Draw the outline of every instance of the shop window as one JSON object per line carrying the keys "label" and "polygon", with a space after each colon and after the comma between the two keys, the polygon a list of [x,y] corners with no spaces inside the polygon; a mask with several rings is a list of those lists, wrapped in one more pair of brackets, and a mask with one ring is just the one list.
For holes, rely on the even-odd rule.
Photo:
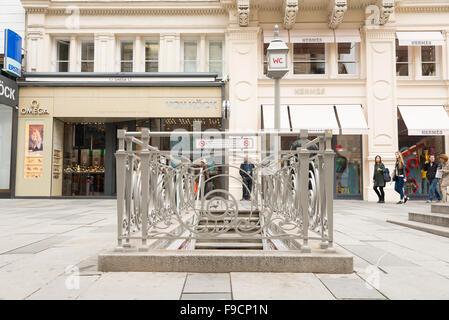
{"label": "shop window", "polygon": [[396,38],[396,74],[397,76],[401,76],[408,77],[409,75],[409,47],[407,46],[401,46],[400,47],[399,42]]}
{"label": "shop window", "polygon": [[208,52],[209,56],[208,58],[209,72],[214,72],[218,73],[218,77],[222,79],[223,69],[223,41],[219,40],[210,40],[209,43],[209,48]]}
{"label": "shop window", "polygon": [[268,57],[267,50],[270,43],[264,43],[263,46],[263,74],[266,75],[267,75],[268,69]]}
{"label": "shop window", "polygon": [[82,41],[81,46],[81,72],[94,72],[94,42],[92,41]]}
{"label": "shop window", "polygon": [[345,43],[337,43],[338,57],[338,74],[343,75],[355,75],[357,72],[357,43],[353,42],[349,42]]}
{"label": "shop window", "polygon": [[10,190],[10,173],[11,163],[12,129],[12,120],[13,110],[10,106],[0,105],[0,165],[0,190]]}
{"label": "shop window", "polygon": [[333,148],[336,154],[335,159],[335,191],[338,196],[361,196],[363,187],[362,184],[362,152],[361,135],[337,135],[333,137]]}
{"label": "shop window", "polygon": [[133,72],[133,42],[131,41],[121,41],[120,44],[120,71],[123,72]]}
{"label": "shop window", "polygon": [[57,43],[57,71],[60,72],[68,72],[69,70],[69,60],[70,42],[68,41],[62,40],[58,40]]}
{"label": "shop window", "polygon": [[159,64],[158,60],[159,56],[159,42],[157,41],[147,41],[145,44],[145,72],[158,72],[159,70]]}
{"label": "shop window", "polygon": [[326,74],[326,64],[325,43],[294,43],[293,48],[293,56],[294,74]]}
{"label": "shop window", "polygon": [[63,190],[63,196],[93,196],[104,195],[105,152],[105,125],[101,123],[80,123],[74,124],[66,123],[64,126],[64,142],[63,165],[64,169]]}
{"label": "shop window", "polygon": [[437,64],[436,47],[434,46],[421,46],[421,66],[422,76],[430,76],[435,77],[437,74]]}
{"label": "shop window", "polygon": [[[406,195],[427,197],[429,190],[429,182],[427,178],[427,172],[423,170],[425,162],[429,160],[429,155],[435,155],[436,159],[440,153],[444,153],[444,140],[443,136],[412,136],[408,135],[408,130],[402,118],[399,113],[398,120],[398,137],[399,151],[402,152],[406,167],[407,182],[404,187]],[[389,169],[392,171],[393,167]]]}
{"label": "shop window", "polygon": [[184,53],[183,57],[184,65],[184,72],[197,72],[198,58],[197,45],[197,41],[195,40],[187,40],[185,41],[184,42]]}

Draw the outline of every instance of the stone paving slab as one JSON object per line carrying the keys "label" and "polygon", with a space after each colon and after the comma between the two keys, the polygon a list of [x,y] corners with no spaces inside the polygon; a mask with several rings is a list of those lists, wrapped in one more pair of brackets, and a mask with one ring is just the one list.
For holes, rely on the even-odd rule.
{"label": "stone paving slab", "polygon": [[188,274],[184,288],[183,293],[230,293],[231,289],[230,276],[226,273],[202,273],[198,274]]}
{"label": "stone paving slab", "polygon": [[96,281],[101,277],[99,276],[84,276],[76,277],[70,274],[60,276],[26,298],[28,300],[73,300],[77,298],[81,293],[85,291]]}
{"label": "stone paving slab", "polygon": [[232,298],[231,293],[209,293],[205,294],[197,293],[186,293],[181,295],[181,300],[232,300]]}
{"label": "stone paving slab", "polygon": [[185,281],[186,273],[137,273],[111,273],[105,274],[84,292],[80,295],[79,299],[85,300],[86,299],[137,300],[179,300],[181,296],[182,291]]}
{"label": "stone paving slab", "polygon": [[320,279],[330,292],[338,299],[387,299],[378,292],[375,288],[368,284],[358,276],[356,274],[346,275],[337,275],[317,274],[316,276]]}
{"label": "stone paving slab", "polygon": [[314,274],[308,273],[295,274],[279,273],[231,273],[231,281],[233,296],[235,300],[330,300],[335,298],[329,291]]}

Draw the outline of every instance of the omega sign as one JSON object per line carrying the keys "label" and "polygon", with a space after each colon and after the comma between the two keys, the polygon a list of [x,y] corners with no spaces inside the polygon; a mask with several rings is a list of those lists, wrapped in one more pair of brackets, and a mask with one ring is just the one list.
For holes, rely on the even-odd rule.
{"label": "omega sign", "polygon": [[166,105],[167,109],[172,110],[207,110],[216,109],[217,105],[217,101],[204,101],[200,99],[195,99],[197,100],[186,101],[174,100],[166,101]]}
{"label": "omega sign", "polygon": [[21,107],[20,109],[20,113],[23,115],[48,115],[49,113],[48,109],[40,106],[37,100],[33,100],[30,104],[30,107]]}

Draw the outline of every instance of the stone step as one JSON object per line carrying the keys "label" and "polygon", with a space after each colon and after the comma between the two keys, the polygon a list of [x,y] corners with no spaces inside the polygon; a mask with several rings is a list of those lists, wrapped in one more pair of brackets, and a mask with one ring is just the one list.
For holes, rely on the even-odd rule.
{"label": "stone step", "polygon": [[236,250],[261,250],[263,249],[263,245],[260,241],[255,243],[237,242],[236,241],[232,242],[198,242],[198,240],[195,244],[195,248],[196,250],[201,249],[209,249],[213,250],[217,249]]}
{"label": "stone step", "polygon": [[388,219],[387,222],[414,229],[425,232],[449,238],[449,228],[440,226],[426,224],[426,223],[405,220],[393,219]]}
{"label": "stone step", "polygon": [[206,222],[210,224],[218,223],[219,224],[223,224],[225,220],[227,222],[235,220],[240,221],[238,222],[243,221],[258,222],[260,219],[257,217],[252,217],[250,218],[236,218],[238,219],[232,218],[228,218],[220,219],[214,220],[216,219],[210,219],[202,218],[199,220],[199,224],[205,224]]}
{"label": "stone step", "polygon": [[225,243],[260,243],[262,239],[247,239],[249,238],[242,239],[241,235],[236,234],[232,234],[228,235],[229,234],[224,234],[223,236],[219,236],[215,238],[201,239],[196,240],[196,243]]}
{"label": "stone step", "polygon": [[353,257],[337,247],[337,252],[333,253],[322,251],[311,253],[302,253],[298,250],[282,251],[241,250],[153,250],[142,252],[136,250],[108,251],[100,253],[98,257],[98,270],[102,272],[183,272],[206,273],[251,272],[278,272],[344,274],[349,274],[353,272]]}
{"label": "stone step", "polygon": [[409,221],[419,222],[438,226],[449,227],[449,215],[445,214],[433,213],[419,213],[409,212],[408,217],[409,217]]}
{"label": "stone step", "polygon": [[449,204],[445,203],[439,203],[437,204],[431,204],[431,212],[434,213],[449,214]]}

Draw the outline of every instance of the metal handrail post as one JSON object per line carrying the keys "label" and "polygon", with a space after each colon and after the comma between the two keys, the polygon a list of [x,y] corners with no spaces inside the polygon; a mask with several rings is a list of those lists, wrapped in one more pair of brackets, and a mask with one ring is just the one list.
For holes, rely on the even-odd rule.
{"label": "metal handrail post", "polygon": [[324,139],[325,139],[325,146],[324,157],[325,177],[326,181],[325,185],[326,201],[326,208],[328,228],[328,245],[327,252],[335,252],[335,248],[333,246],[333,202],[334,170],[334,163],[335,153],[332,148],[331,142],[332,136],[332,131],[326,131]]}
{"label": "metal handrail post", "polygon": [[149,203],[149,179],[150,161],[149,140],[149,128],[142,128],[142,136],[143,148],[141,152],[142,170],[142,176],[141,180],[142,186],[141,188],[142,192],[142,221],[142,228],[141,226],[142,234],[142,244],[138,251],[147,251],[148,249],[147,241],[148,233],[148,225]]}
{"label": "metal handrail post", "polygon": [[125,190],[126,168],[126,159],[127,157],[125,149],[125,130],[117,130],[117,136],[119,143],[117,152],[115,153],[116,161],[116,167],[117,189],[117,245],[116,250],[120,252],[123,248],[122,244],[123,228],[123,216],[125,204]]}
{"label": "metal handrail post", "polygon": [[299,183],[299,192],[301,201],[303,236],[303,243],[301,247],[301,252],[306,253],[310,253],[311,251],[308,242],[309,216],[308,210],[309,208],[308,198],[309,198],[309,154],[306,148],[306,142],[308,135],[307,130],[301,130],[300,132],[301,146],[298,157],[299,161],[300,180]]}

